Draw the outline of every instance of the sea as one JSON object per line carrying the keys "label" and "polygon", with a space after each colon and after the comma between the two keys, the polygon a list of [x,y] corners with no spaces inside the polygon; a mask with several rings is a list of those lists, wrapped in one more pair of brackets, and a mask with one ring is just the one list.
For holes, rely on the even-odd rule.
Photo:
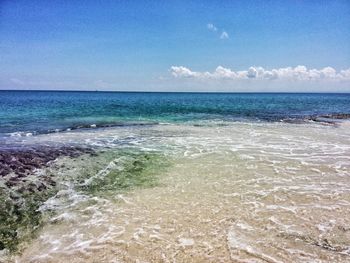
{"label": "sea", "polygon": [[0,262],[350,262],[350,94],[324,93],[199,93],[64,91],[0,91]]}

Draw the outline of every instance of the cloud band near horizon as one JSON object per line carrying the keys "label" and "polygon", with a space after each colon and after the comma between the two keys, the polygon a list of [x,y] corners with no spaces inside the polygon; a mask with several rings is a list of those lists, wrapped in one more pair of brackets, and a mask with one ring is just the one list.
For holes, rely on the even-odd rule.
{"label": "cloud band near horizon", "polygon": [[289,67],[267,70],[262,67],[251,67],[247,70],[237,71],[232,70],[232,69],[219,66],[212,72],[201,72],[195,71],[183,66],[172,66],[170,69],[171,74],[176,78],[183,78],[201,80],[246,80],[250,79],[265,80],[279,80],[312,81],[319,81],[323,80],[334,81],[350,81],[350,68],[338,71],[331,67],[325,67],[321,69],[308,69],[307,67],[299,65],[295,67]]}

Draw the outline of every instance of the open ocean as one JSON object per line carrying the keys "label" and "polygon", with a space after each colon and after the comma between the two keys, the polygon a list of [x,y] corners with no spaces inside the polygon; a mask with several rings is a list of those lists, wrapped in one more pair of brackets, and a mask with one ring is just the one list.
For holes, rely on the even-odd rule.
{"label": "open ocean", "polygon": [[234,121],[238,120],[257,121],[282,121],[288,119],[301,119],[307,117],[316,117],[322,115],[350,112],[350,94],[332,94],[254,93],[172,93],[86,92],[28,91],[0,91],[0,116],[1,124],[0,131],[1,135],[20,133],[44,133],[77,128],[90,127],[90,125],[106,126],[119,125],[127,125],[133,123],[173,122],[182,122],[202,120],[211,120]]}
{"label": "open ocean", "polygon": [[137,262],[350,262],[350,94],[242,93],[164,93],[21,91],[0,91],[0,262]]}

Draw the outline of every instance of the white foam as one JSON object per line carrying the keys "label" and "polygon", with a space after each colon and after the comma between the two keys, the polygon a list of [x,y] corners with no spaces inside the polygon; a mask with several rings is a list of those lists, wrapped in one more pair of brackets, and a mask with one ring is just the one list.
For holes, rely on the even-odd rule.
{"label": "white foam", "polygon": [[[122,254],[126,251],[136,251],[133,259],[151,261],[152,253],[162,252],[169,261],[180,261],[187,256],[178,252],[189,248],[202,259],[206,257],[209,248],[214,261],[216,255],[224,261],[245,262],[261,262],[316,261],[322,258],[331,262],[341,262],[340,253],[319,248],[306,241],[334,237],[336,246],[339,231],[336,222],[342,221],[341,225],[349,224],[350,203],[347,199],[349,192],[350,130],[326,127],[318,125],[301,125],[254,123],[237,123],[224,126],[161,125],[155,127],[96,129],[26,138],[27,141],[40,143],[52,141],[73,142],[110,150],[124,148],[160,152],[170,159],[173,165],[164,173],[159,187],[148,189],[136,189],[130,194],[117,194],[106,197],[88,196],[76,191],[73,185],[65,184],[55,197],[47,201],[41,209],[53,209],[57,214],[53,219],[60,223],[44,228],[44,238],[32,253],[39,256],[50,255],[55,259],[64,254],[76,255],[80,253],[87,257],[96,253],[109,253],[109,249],[115,249]],[[90,178],[82,183],[86,185],[105,176],[112,170],[122,170],[129,159],[121,157],[112,161]],[[225,233],[227,244],[221,239]],[[74,179],[74,171],[69,171],[70,175]],[[345,235],[339,238],[349,241]],[[66,170],[61,176],[68,176]]]}
{"label": "white foam", "polygon": [[283,262],[257,249],[255,245],[255,241],[251,242],[251,243],[247,240],[246,236],[235,231],[232,227],[228,232],[227,236],[227,240],[228,244],[231,254],[231,259],[237,262],[257,262],[264,261],[274,263],[281,263]]}
{"label": "white foam", "polygon": [[185,247],[190,247],[194,245],[195,243],[193,239],[189,238],[179,238],[178,241],[180,246]]}

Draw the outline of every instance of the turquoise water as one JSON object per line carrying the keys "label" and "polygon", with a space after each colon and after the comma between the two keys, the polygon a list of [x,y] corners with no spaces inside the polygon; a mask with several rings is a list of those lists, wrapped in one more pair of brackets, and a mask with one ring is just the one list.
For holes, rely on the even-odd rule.
{"label": "turquoise water", "polygon": [[69,129],[82,128],[93,126],[127,125],[160,122],[179,122],[195,120],[207,120],[216,119],[230,121],[245,119],[268,121],[279,121],[285,119],[301,118],[329,114],[350,112],[350,94],[324,94],[250,93],[145,93],[113,92],[68,92],[46,91],[0,91],[0,135],[5,136],[15,132],[38,133],[44,133]]}
{"label": "turquoise water", "polygon": [[350,122],[336,119],[350,118],[350,94],[260,94],[168,93],[76,92],[0,91],[0,262],[100,262],[102,257],[106,262],[167,261],[192,262],[231,261],[306,262],[344,262],[349,259],[350,189],[349,181],[350,161]]}

